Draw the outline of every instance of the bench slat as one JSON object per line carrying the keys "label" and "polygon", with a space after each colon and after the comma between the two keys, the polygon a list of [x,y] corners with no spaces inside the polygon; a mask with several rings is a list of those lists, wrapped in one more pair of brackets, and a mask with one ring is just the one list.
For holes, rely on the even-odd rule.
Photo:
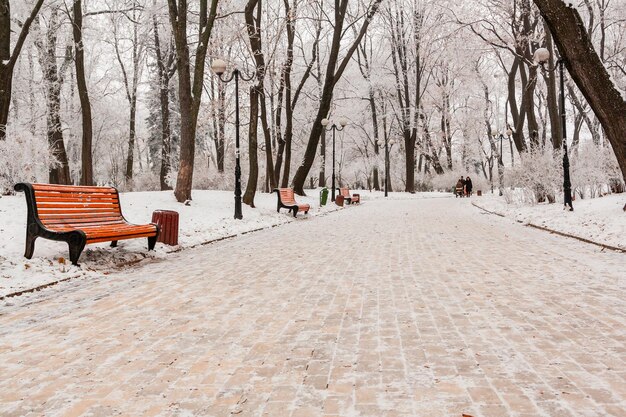
{"label": "bench slat", "polygon": [[109,187],[87,186],[69,186],[65,185],[43,184],[31,184],[35,192],[40,191],[70,192],[83,194],[86,193],[116,193],[115,188]]}
{"label": "bench slat", "polygon": [[101,197],[95,197],[92,195],[82,195],[74,197],[69,197],[60,193],[60,196],[36,196],[38,202],[42,203],[45,202],[60,202],[58,203],[67,202],[114,202],[116,203],[120,200],[118,198],[112,195],[108,195]]}
{"label": "bench slat", "polygon": [[119,214],[120,211],[106,208],[96,208],[92,209],[84,208],[54,209],[50,208],[51,209],[46,208],[39,210],[38,208],[38,213],[41,215],[48,215],[46,214],[55,215],[61,215],[66,214],[70,215],[83,214],[108,213],[115,214]]}
{"label": "bench slat", "polygon": [[82,208],[86,209],[109,208],[113,210],[119,210],[119,204],[107,203],[75,202],[77,203],[57,203],[39,202],[37,205],[39,212],[41,208],[42,209],[77,209]]}
{"label": "bench slat", "polygon": [[[92,243],[108,242],[114,240],[122,240],[155,236],[155,232],[153,231],[149,233],[132,234],[116,236],[105,237],[99,238],[101,237],[91,239],[87,239],[87,242],[91,244]],[[116,239],[111,239],[113,237]]]}

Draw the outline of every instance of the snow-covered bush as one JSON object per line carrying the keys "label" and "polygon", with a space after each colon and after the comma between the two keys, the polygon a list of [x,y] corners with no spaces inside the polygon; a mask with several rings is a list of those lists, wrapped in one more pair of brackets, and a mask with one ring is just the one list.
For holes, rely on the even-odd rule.
{"label": "snow-covered bush", "polygon": [[11,193],[15,184],[19,182],[47,182],[49,167],[54,166],[58,163],[54,157],[49,147],[46,139],[32,136],[15,136],[11,135],[4,141],[0,141],[0,194]]}
{"label": "snow-covered bush", "polygon": [[[504,196],[508,203],[529,204],[533,205],[544,201],[555,202],[555,196],[562,187],[562,175],[561,152],[547,148],[541,149],[534,149],[520,155],[519,162],[516,166],[505,170],[505,185],[509,187],[513,190],[505,190]],[[520,191],[513,191],[517,188],[523,189]]]}
{"label": "snow-covered bush", "polygon": [[572,189],[579,198],[595,198],[609,191],[611,188],[615,190],[623,190],[623,181],[620,169],[614,154],[611,149],[595,145],[591,142],[587,142],[579,148],[578,152],[570,154],[571,164],[571,171]]}

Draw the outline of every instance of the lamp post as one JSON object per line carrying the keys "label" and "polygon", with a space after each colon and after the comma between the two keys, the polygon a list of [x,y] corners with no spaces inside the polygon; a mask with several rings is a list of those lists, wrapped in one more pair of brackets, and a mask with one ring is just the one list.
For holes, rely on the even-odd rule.
{"label": "lamp post", "polygon": [[388,198],[388,192],[389,184],[388,180],[389,176],[389,148],[396,142],[392,139],[385,139],[384,142],[379,139],[377,142],[379,146],[380,146],[384,145],[385,149],[385,192],[384,196]]}
{"label": "lamp post", "polygon": [[246,77],[236,68],[234,68],[230,76],[224,77],[228,63],[220,59],[214,59],[211,65],[212,69],[214,72],[222,82],[227,83],[234,79],[235,83],[235,102],[236,114],[235,123],[236,127],[235,144],[235,206],[234,219],[243,219],[242,210],[241,172],[240,159],[240,131],[239,104],[239,79],[246,81],[251,81],[254,76]]}
{"label": "lamp post", "polygon": [[[564,210],[573,211],[572,197],[571,192],[571,184],[569,168],[569,161],[567,144],[566,125],[565,103],[564,84],[564,60],[561,56],[557,62],[560,78],[560,111],[561,122],[563,149],[563,170],[564,180],[563,184],[564,188]],[[550,53],[548,49],[544,48],[538,48],[534,54],[533,59],[535,63],[540,65],[544,68],[550,57]],[[557,68],[548,68],[548,71],[553,71]]]}
{"label": "lamp post", "polygon": [[325,128],[330,124],[330,120],[326,118],[322,119],[321,122],[322,126],[328,131],[332,130],[333,134],[332,155],[332,182],[331,201],[335,202],[335,192],[336,188],[335,181],[335,135],[336,131],[342,131],[348,123],[348,120],[344,117],[339,117],[339,123],[340,127],[335,123],[332,124],[330,128]]}
{"label": "lamp post", "polygon": [[[499,183],[499,195],[501,196],[503,195],[504,179],[504,174],[503,151],[503,140],[504,136],[502,131],[498,131],[499,141],[499,150],[498,161]],[[512,134],[511,128],[507,126],[506,134],[509,138]]]}

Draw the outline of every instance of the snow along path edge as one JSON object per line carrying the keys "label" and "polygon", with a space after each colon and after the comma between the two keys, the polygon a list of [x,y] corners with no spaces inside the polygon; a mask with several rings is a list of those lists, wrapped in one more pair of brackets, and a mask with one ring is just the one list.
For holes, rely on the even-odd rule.
{"label": "snow along path edge", "polygon": [[[626,253],[624,249],[614,246],[609,245],[571,234],[559,231],[543,226],[536,225],[530,222],[523,225],[547,232],[565,237],[571,238],[588,244],[592,244],[606,249],[621,253]],[[489,210],[482,207],[472,201],[472,205],[477,208],[489,214],[499,216],[503,218],[508,218],[504,214]],[[516,223],[523,223],[520,221],[515,220]]]}
{"label": "snow along path edge", "polygon": [[[263,227],[251,230],[241,232],[241,233],[224,236],[216,238],[185,247],[179,247],[166,253],[177,253],[188,250],[220,242],[220,241],[229,240],[241,236],[281,226],[292,223],[295,220],[291,220],[283,223],[273,224]],[[65,278],[50,282],[31,288],[21,290],[1,296],[0,297],[0,301],[11,298],[17,297],[25,294],[37,292],[60,283],[83,277],[79,273]],[[149,258],[144,256],[144,258],[131,260],[114,265],[113,268],[118,269],[138,264]],[[319,214],[315,216],[311,216],[310,219],[327,216],[331,213],[335,213],[341,210],[337,208]],[[358,207],[362,204],[358,204],[350,207]]]}

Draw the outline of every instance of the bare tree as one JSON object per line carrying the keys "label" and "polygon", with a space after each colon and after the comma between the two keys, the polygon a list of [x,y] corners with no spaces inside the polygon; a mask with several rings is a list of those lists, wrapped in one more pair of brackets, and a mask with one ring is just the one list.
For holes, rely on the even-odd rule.
{"label": "bare tree", "polygon": [[153,30],[159,93],[159,98],[161,118],[161,156],[159,176],[160,186],[160,190],[170,190],[171,188],[167,182],[167,177],[171,168],[171,136],[170,113],[170,81],[174,74],[176,69],[175,64],[175,52],[173,43],[169,41],[169,48],[162,50],[157,17],[155,13],[153,16]]}
{"label": "bare tree", "polygon": [[319,141],[323,128],[320,121],[327,116],[331,106],[334,88],[341,77],[367,30],[382,0],[374,0],[369,6],[357,36],[345,53],[343,60],[339,61],[339,54],[341,47],[341,42],[344,32],[344,26],[347,13],[348,0],[335,0],[333,34],[326,71],[323,90],[318,111],[313,124],[302,163],[295,174],[293,182],[295,192],[304,195],[304,184],[314,161]]}
{"label": "bare tree", "polygon": [[10,53],[10,9],[9,0],[3,0],[0,4],[0,36],[0,62],[0,140],[6,140],[6,130],[11,102],[11,97],[13,74],[14,68],[32,24],[38,13],[43,3],[43,0],[37,0],[29,16],[21,25],[21,29],[16,43],[12,52]]}
{"label": "bare tree", "polygon": [[[132,9],[129,13],[113,14],[112,17],[113,45],[117,61],[120,67],[127,100],[129,104],[129,136],[127,150],[127,157],[125,175],[127,186],[132,188],[134,156],[136,137],[137,90],[143,66],[144,50],[145,41],[139,39],[139,30],[143,13],[136,0],[132,0]],[[132,26],[130,38],[123,38],[123,34],[120,31],[120,19],[129,21]],[[130,69],[122,57],[126,51],[123,44],[125,40],[130,41],[131,62]]]}
{"label": "bare tree", "polygon": [[46,86],[47,130],[48,143],[58,163],[49,167],[49,182],[55,184],[72,184],[67,154],[65,147],[60,113],[61,105],[61,89],[63,85],[66,73],[72,62],[71,46],[66,47],[64,59],[59,69],[57,62],[57,35],[61,26],[58,7],[52,7],[45,36],[45,45],[43,35],[36,39],[35,44],[39,53],[39,60]]}
{"label": "bare tree", "polygon": [[81,107],[82,123],[81,173],[80,185],[94,185],[93,172],[92,137],[93,137],[93,126],[91,110],[91,104],[88,91],[86,78],[83,37],[82,33],[83,29],[83,19],[82,0],[75,0],[73,5],[72,16],[73,35],[75,48],[74,58],[77,87]]}
{"label": "bare tree", "polygon": [[599,119],[608,140],[611,144],[622,172],[623,177],[626,181],[626,102],[613,83],[600,57],[596,52],[583,22],[577,10],[568,6],[560,0],[534,0],[541,12],[553,36],[556,45],[572,78]]}
{"label": "bare tree", "polygon": [[192,81],[189,46],[187,37],[188,15],[189,14],[187,0],[168,0],[170,21],[175,42],[179,87],[179,100],[181,123],[179,168],[176,185],[175,194],[177,201],[182,202],[191,199],[195,150],[195,139],[198,115],[202,95],[206,53],[216,16],[218,0],[211,0],[210,11],[206,0],[200,0],[200,4],[198,31],[199,40],[195,52],[195,62],[193,68],[193,79]]}

